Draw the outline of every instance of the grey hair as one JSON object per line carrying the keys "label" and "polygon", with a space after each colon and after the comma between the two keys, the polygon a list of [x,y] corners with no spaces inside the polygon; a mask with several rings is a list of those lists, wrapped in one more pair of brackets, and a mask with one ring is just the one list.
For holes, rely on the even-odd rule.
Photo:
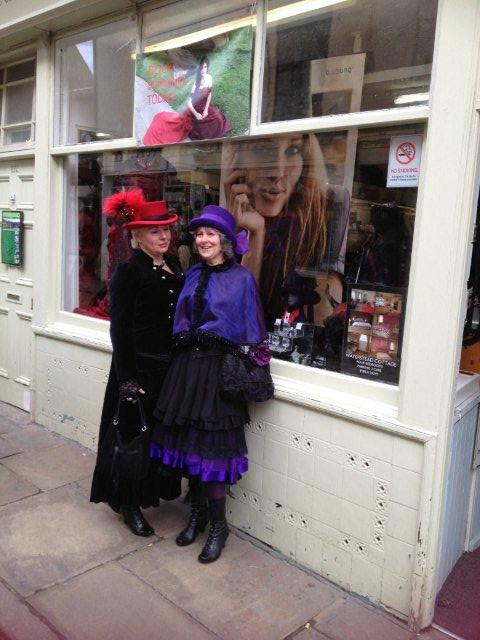
{"label": "grey hair", "polygon": [[[194,240],[197,232],[201,229],[213,228],[220,236],[220,242],[221,248],[224,254],[225,258],[230,259],[234,256],[234,252],[232,243],[227,237],[227,236],[217,229],[213,227],[197,227],[194,231],[190,232]],[[193,252],[198,254],[198,250],[194,242],[193,247]]]}

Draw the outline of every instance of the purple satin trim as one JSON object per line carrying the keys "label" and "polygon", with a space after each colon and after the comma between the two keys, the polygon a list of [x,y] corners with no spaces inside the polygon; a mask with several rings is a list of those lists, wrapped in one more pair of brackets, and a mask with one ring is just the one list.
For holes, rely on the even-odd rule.
{"label": "purple satin trim", "polygon": [[270,363],[271,355],[270,349],[268,343],[264,342],[261,344],[249,347],[247,354],[248,358],[255,364],[259,366],[264,366]]}
{"label": "purple satin trim", "polygon": [[238,255],[243,255],[249,251],[250,247],[248,239],[248,235],[246,231],[242,229],[236,236],[236,242],[234,250]]}
{"label": "purple satin trim", "polygon": [[150,448],[150,458],[160,458],[163,464],[182,471],[188,475],[197,476],[203,482],[224,482],[230,484],[235,484],[242,474],[246,473],[248,469],[248,458],[245,456],[238,456],[233,458],[217,459],[213,460],[209,459],[204,459],[200,456],[196,454],[187,454],[184,452],[176,450],[166,450],[155,443],[151,443]]}

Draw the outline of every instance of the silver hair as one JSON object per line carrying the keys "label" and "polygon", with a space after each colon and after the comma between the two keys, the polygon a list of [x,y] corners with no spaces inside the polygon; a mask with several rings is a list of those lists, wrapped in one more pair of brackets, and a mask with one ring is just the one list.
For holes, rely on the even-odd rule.
{"label": "silver hair", "polygon": [[[224,254],[225,258],[229,259],[234,256],[234,252],[232,243],[227,237],[227,236],[217,229],[213,227],[197,227],[194,231],[190,232],[192,237],[195,239],[196,232],[202,229],[212,228],[219,234],[220,238],[220,242],[221,248]],[[195,243],[194,243],[192,248],[194,252],[198,254],[198,250]]]}

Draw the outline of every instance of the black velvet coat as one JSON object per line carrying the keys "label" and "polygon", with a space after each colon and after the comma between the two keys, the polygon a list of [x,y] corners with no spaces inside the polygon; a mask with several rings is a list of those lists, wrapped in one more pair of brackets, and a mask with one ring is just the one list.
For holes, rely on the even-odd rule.
{"label": "black velvet coat", "polygon": [[[123,480],[114,484],[111,479],[111,468],[114,432],[110,425],[119,400],[119,383],[126,380],[136,380],[146,393],[142,398],[149,427],[153,426],[152,414],[158,394],[168,368],[172,343],[172,330],[175,307],[183,282],[183,274],[178,262],[167,256],[166,261],[173,274],[153,264],[153,260],[141,250],[136,250],[131,258],[117,267],[110,283],[110,332],[113,350],[112,362],[102,412],[98,443],[98,452],[90,498],[92,502],[112,502],[123,505],[148,507],[158,505],[159,498],[170,499],[177,497],[180,492],[179,479],[162,475],[156,461],[151,462],[148,477],[139,483]],[[128,439],[138,434],[130,427],[126,429],[125,424],[136,425],[138,408],[130,403],[122,402],[119,427],[124,437]]]}

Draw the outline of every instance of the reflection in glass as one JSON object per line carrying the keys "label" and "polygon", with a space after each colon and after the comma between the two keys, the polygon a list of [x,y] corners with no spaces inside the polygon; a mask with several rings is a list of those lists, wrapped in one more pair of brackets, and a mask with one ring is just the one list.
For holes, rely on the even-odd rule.
{"label": "reflection in glass", "polygon": [[12,124],[30,121],[32,118],[32,111],[34,82],[11,85],[7,85],[5,89],[6,93],[6,104],[4,124]]}
{"label": "reflection in glass", "polygon": [[[118,263],[130,257],[128,233],[101,213],[101,203],[106,196],[122,188],[141,187],[148,200],[164,199],[181,216],[173,245],[186,269],[196,260],[186,225],[207,204],[222,204],[236,216],[238,226],[249,231],[250,251],[242,260],[258,280],[271,345],[276,357],[319,368],[341,370],[349,307],[368,304],[371,298],[378,309],[378,321],[375,325],[375,352],[392,356],[393,333],[386,325],[386,316],[399,312],[398,301],[405,298],[386,297],[390,286],[397,288],[403,297],[407,287],[417,188],[386,188],[390,139],[395,136],[408,136],[423,133],[421,124],[360,131],[351,162],[346,131],[302,135],[288,134],[261,138],[180,144],[153,150],[127,150],[69,157],[65,191],[67,200],[64,309],[101,318],[108,318],[108,282]],[[400,362],[400,350],[395,342],[395,362]]]}
{"label": "reflection in glass", "polygon": [[18,81],[35,76],[36,61],[33,59],[24,62],[6,67],[6,82],[11,82]]}
{"label": "reflection in glass", "polygon": [[29,142],[32,140],[31,129],[31,125],[27,126],[9,128],[4,130],[4,144],[17,144],[25,142]]}
{"label": "reflection in glass", "polygon": [[75,40],[69,39],[60,44],[57,54],[56,64],[60,67],[59,81],[56,87],[56,95],[60,109],[59,128],[56,133],[56,144],[75,143],[127,137],[132,136],[132,125],[134,74],[135,22],[128,20],[122,20],[101,28],[85,32]]}
{"label": "reflection in glass", "polygon": [[437,0],[409,0],[399,3],[394,0],[330,1],[305,3],[285,0],[268,0],[264,82],[261,120],[266,122],[398,107],[413,104],[428,104],[428,99],[437,7]]}

